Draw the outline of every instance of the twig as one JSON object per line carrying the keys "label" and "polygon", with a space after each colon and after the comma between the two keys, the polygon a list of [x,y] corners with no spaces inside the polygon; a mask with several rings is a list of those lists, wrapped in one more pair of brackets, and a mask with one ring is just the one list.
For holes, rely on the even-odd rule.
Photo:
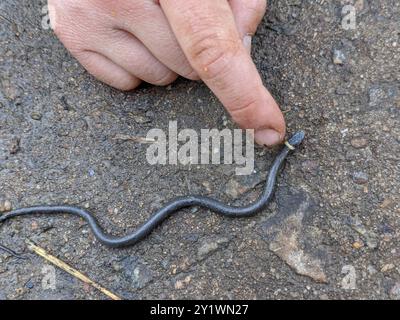
{"label": "twig", "polygon": [[122,299],[107,289],[98,284],[80,272],[59,259],[49,254],[43,249],[37,246],[29,240],[27,240],[28,248],[32,251],[46,260],[80,280],[87,284],[92,286],[113,300],[122,300]]}

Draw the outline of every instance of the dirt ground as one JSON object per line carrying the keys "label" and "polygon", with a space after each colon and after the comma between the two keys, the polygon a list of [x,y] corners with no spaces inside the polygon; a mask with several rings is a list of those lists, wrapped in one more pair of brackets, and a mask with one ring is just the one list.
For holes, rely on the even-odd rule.
{"label": "dirt ground", "polygon": [[[307,133],[305,143],[288,161],[280,177],[277,191],[271,205],[254,218],[235,220],[218,216],[206,210],[188,209],[169,219],[147,239],[134,247],[123,249],[110,249],[96,241],[85,223],[77,218],[59,216],[14,219],[0,226],[0,243],[30,258],[21,261],[0,250],[0,299],[105,299],[104,295],[57,268],[54,273],[45,261],[28,250],[25,241],[29,239],[115,293],[127,299],[400,299],[400,22],[400,2],[396,0],[353,1],[357,11],[355,30],[342,27],[342,8],[348,1],[271,0],[270,8],[254,40],[253,56],[265,82],[284,110],[289,133],[302,129]],[[173,197],[190,193],[209,195],[236,204],[245,204],[259,194],[262,180],[277,151],[256,149],[256,173],[240,178],[229,165],[169,165],[149,166],[145,156],[148,145],[115,139],[117,135],[144,136],[152,128],[168,129],[168,120],[177,120],[179,128],[235,128],[220,104],[204,84],[181,80],[166,88],[144,86],[129,94],[111,89],[90,77],[66,51],[51,32],[42,27],[43,2],[26,0],[1,0],[0,9],[0,201],[10,201],[13,208],[42,204],[68,204],[81,206],[93,212],[108,232],[117,235],[125,234],[147,219],[152,212]],[[46,286],[49,274],[54,276],[54,286]]]}

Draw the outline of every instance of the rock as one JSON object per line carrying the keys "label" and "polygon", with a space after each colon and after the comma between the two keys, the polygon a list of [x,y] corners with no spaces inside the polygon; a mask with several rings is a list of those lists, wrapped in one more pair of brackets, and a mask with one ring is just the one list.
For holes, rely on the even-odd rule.
{"label": "rock", "polygon": [[[136,257],[129,256],[125,258],[121,261],[122,265],[121,271],[122,271],[125,277],[127,277],[131,284],[134,288],[141,289],[145,287],[153,278],[153,274],[149,268]],[[114,266],[114,270],[119,268]]]}
{"label": "rock", "polygon": [[35,112],[35,111],[31,113],[31,118],[34,120],[40,121],[42,118],[42,114],[38,112]]}
{"label": "rock", "polygon": [[378,247],[379,243],[378,238],[374,233],[370,232],[369,232],[366,237],[366,242],[367,246],[371,249],[376,249]]}
{"label": "rock", "polygon": [[176,281],[174,286],[176,290],[182,289],[187,285],[189,284],[192,278],[191,276],[188,276],[186,277],[182,280],[180,280]]}
{"label": "rock", "polygon": [[140,115],[133,115],[133,118],[136,123],[141,124],[146,124],[151,122],[152,120],[148,117]]}
{"label": "rock", "polygon": [[13,84],[9,79],[3,79],[0,84],[4,93],[4,96],[10,100],[15,100],[19,95],[18,91],[17,86],[14,82]]}
{"label": "rock", "polygon": [[391,299],[400,300],[400,282],[397,282],[391,289],[389,294]]}
{"label": "rock", "polygon": [[257,173],[259,172],[250,175],[240,176],[236,176],[228,181],[225,188],[225,193],[230,197],[233,199],[237,199],[240,196],[253,189],[259,184],[263,182],[265,177],[260,173]]}
{"label": "rock", "polygon": [[241,186],[238,181],[234,180],[236,179],[231,179],[226,185],[225,189],[225,193],[230,197],[233,199],[234,199],[238,198],[240,194],[245,192],[245,191]]}
{"label": "rock", "polygon": [[362,185],[367,183],[368,181],[368,175],[366,173],[362,172],[355,172],[352,174],[352,178],[355,183],[358,184]]}
{"label": "rock", "polygon": [[387,272],[388,272],[394,269],[395,267],[396,266],[392,263],[387,264],[383,265],[380,271],[384,273]]}
{"label": "rock", "polygon": [[304,250],[300,238],[303,228],[303,220],[313,208],[313,202],[306,192],[298,192],[296,193],[288,193],[284,198],[279,201],[280,213],[284,210],[287,216],[280,224],[272,228],[271,233],[276,234],[269,244],[269,249],[291,267],[297,274],[309,277],[317,282],[323,283],[327,283],[327,277],[324,272],[321,261]]}
{"label": "rock", "polygon": [[370,265],[367,267],[367,270],[370,275],[374,275],[378,272],[375,268],[374,266]]}
{"label": "rock", "polygon": [[111,265],[114,271],[119,272],[123,270],[123,265],[119,262],[113,261]]}
{"label": "rock", "polygon": [[372,231],[369,230],[364,226],[359,218],[350,218],[350,224],[351,228],[361,235],[365,240],[368,247],[368,248],[373,249],[377,248],[379,244],[378,238],[377,234]]}
{"label": "rock", "polygon": [[33,282],[31,281],[33,280],[29,280],[25,285],[26,288],[28,289],[32,289],[34,286]]}
{"label": "rock", "polygon": [[[303,275],[309,277],[318,282],[327,283],[327,278],[321,266],[320,260],[313,258],[302,250],[299,246],[298,239],[298,235],[295,231],[289,236],[286,234],[287,230],[278,234],[276,240],[270,244],[269,249],[282,259],[298,274]],[[293,223],[295,225],[299,223],[299,221],[292,220],[293,221],[288,221],[289,225]]]}
{"label": "rock", "polygon": [[385,198],[380,205],[380,208],[385,209],[390,207],[393,203],[393,201],[391,199],[387,198]]}
{"label": "rock", "polygon": [[357,10],[357,12],[362,12],[360,11],[364,10],[365,5],[364,0],[355,0],[354,5]]}
{"label": "rock", "polygon": [[10,142],[9,153],[13,155],[14,154],[18,153],[18,152],[20,149],[20,138],[16,137],[12,139],[11,140]]}
{"label": "rock", "polygon": [[150,119],[150,120],[155,118],[155,113],[152,111],[150,110],[145,113],[145,114],[148,119]]}
{"label": "rock", "polygon": [[186,241],[191,242],[193,243],[198,241],[200,237],[201,236],[197,233],[185,233],[183,237]]}
{"label": "rock", "polygon": [[335,49],[333,51],[333,63],[337,65],[343,65],[346,60],[346,56],[345,55],[341,50]]}
{"label": "rock", "polygon": [[219,238],[219,239],[212,241],[204,242],[198,250],[197,254],[198,256],[198,258],[202,259],[218,249],[229,242],[229,239],[225,238]]}
{"label": "rock", "polygon": [[356,284],[357,276],[355,267],[352,265],[345,265],[344,267],[343,265],[341,272],[344,276],[342,279],[341,284],[341,288],[344,290],[354,290],[357,288]]}
{"label": "rock", "polygon": [[0,213],[5,212],[7,212],[11,210],[12,209],[12,205],[10,201],[8,200],[2,200],[4,201],[0,201]]}
{"label": "rock", "polygon": [[353,246],[354,249],[359,249],[363,247],[363,243],[359,241],[355,241],[357,242],[354,242],[352,246]]}
{"label": "rock", "polygon": [[373,85],[369,90],[369,107],[378,107],[380,108],[389,106],[394,105],[399,98],[399,93],[400,91],[396,83],[390,83],[382,85],[382,84],[377,85]]}
{"label": "rock", "polygon": [[368,140],[364,138],[355,138],[350,141],[352,142],[350,142],[353,147],[357,149],[361,149],[366,147],[368,143]]}

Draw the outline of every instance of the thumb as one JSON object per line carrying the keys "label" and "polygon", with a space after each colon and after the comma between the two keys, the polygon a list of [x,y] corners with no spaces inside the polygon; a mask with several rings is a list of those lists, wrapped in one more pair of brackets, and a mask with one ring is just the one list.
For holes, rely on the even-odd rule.
{"label": "thumb", "polygon": [[201,78],[220,100],[235,121],[243,128],[255,130],[255,139],[258,144],[270,146],[280,143],[284,139],[285,131],[285,124],[283,116],[277,104],[271,95],[263,85],[261,78],[251,58],[243,44],[237,29],[231,8],[226,0],[160,0],[161,6],[189,62]]}

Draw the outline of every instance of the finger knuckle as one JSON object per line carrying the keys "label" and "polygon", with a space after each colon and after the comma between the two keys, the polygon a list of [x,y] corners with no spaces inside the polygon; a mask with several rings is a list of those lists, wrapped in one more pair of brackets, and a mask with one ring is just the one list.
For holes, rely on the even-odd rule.
{"label": "finger knuckle", "polygon": [[215,77],[222,72],[229,64],[231,60],[236,54],[240,48],[239,40],[231,36],[224,36],[221,34],[215,33],[211,34],[207,33],[202,34],[197,36],[192,44],[189,54],[191,60],[194,67],[201,77],[206,79]]}

